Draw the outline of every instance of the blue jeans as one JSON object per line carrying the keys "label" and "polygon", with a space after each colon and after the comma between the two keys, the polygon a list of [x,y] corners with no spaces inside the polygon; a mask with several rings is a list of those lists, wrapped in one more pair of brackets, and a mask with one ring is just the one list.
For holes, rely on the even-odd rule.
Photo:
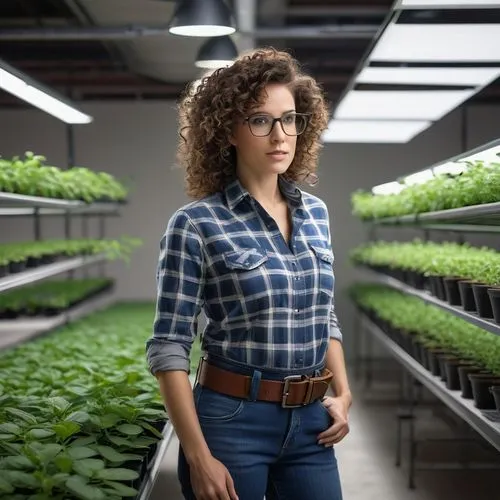
{"label": "blue jeans", "polygon": [[[235,484],[235,488],[240,500],[274,500],[341,500],[342,496],[339,476],[334,450],[318,444],[316,436],[331,425],[331,418],[319,400],[304,407],[290,409],[282,408],[281,404],[234,398],[197,385],[194,389],[195,405],[202,430],[212,455],[227,467]],[[195,500],[190,481],[189,468],[181,448],[179,452],[178,473],[185,500]]]}

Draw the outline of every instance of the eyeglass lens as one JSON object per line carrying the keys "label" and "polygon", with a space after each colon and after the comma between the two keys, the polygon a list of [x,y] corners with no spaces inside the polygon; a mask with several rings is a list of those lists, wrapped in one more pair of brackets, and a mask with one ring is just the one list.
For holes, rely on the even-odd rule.
{"label": "eyeglass lens", "polygon": [[[307,125],[307,118],[303,115],[295,113],[286,113],[278,120],[280,123],[284,133],[288,135],[293,136],[303,133]],[[248,124],[253,135],[258,136],[266,136],[270,134],[274,124],[275,124],[275,119],[269,115],[264,114],[260,115],[254,115],[248,118]]]}

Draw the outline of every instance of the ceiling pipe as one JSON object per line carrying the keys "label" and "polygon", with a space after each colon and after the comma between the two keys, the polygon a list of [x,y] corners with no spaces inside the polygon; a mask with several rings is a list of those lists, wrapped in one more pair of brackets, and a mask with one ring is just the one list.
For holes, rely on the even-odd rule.
{"label": "ceiling pipe", "polygon": [[[163,26],[131,25],[130,26],[65,28],[6,29],[0,30],[0,41],[16,41],[85,40],[112,40],[129,39],[147,36],[174,36],[169,34],[167,25]],[[379,29],[379,25],[347,25],[343,26],[335,25],[314,26],[301,26],[273,27],[257,28],[251,31],[238,30],[238,35],[252,37],[256,39],[271,38],[299,39],[303,38],[340,39],[371,39]]]}
{"label": "ceiling pipe", "polygon": [[249,51],[255,48],[256,44],[256,40],[254,35],[256,23],[256,0],[236,0],[234,4],[234,12],[238,29],[236,40],[236,45],[239,53]]}

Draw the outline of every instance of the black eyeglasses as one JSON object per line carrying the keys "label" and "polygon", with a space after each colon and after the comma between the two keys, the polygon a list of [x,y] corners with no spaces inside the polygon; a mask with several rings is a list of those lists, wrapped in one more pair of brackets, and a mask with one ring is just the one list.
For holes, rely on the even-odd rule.
{"label": "black eyeglasses", "polygon": [[264,137],[270,135],[276,122],[279,122],[284,133],[289,136],[297,136],[303,133],[307,126],[309,118],[308,114],[289,112],[284,114],[279,118],[274,118],[270,115],[266,114],[256,114],[246,118],[245,121],[248,125],[252,134],[257,137]]}

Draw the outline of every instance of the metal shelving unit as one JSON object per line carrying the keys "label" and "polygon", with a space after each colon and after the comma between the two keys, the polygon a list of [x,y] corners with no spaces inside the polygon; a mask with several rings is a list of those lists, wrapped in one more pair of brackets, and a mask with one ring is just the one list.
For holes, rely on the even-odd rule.
{"label": "metal shelving unit", "polygon": [[469,232],[494,233],[500,232],[500,202],[470,206],[446,210],[407,215],[396,217],[391,217],[376,219],[368,223],[375,226],[415,226],[425,229],[433,229],[446,231]]}
{"label": "metal shelving unit", "polygon": [[385,333],[363,314],[362,317],[361,325],[375,337],[408,372],[428,389],[438,398],[493,446],[500,452],[500,423],[491,420],[485,417],[481,411],[474,406],[474,401],[465,399],[460,396],[460,391],[450,391],[439,377],[434,376],[386,335]]}
{"label": "metal shelving unit", "polygon": [[42,215],[64,215],[68,213],[72,214],[91,215],[118,215],[120,204],[111,202],[107,203],[86,203],[82,201],[74,200],[68,200],[31,196],[9,193],[0,192],[0,216],[19,216]]}
{"label": "metal shelving unit", "polygon": [[75,321],[92,313],[110,306],[115,300],[110,294],[102,294],[80,304],[60,315],[44,318],[28,318],[20,320],[0,320],[0,349],[9,348],[24,342],[46,334],[59,327]]}
{"label": "metal shelving unit", "polygon": [[492,320],[481,318],[476,313],[465,311],[460,307],[450,305],[448,302],[440,300],[427,291],[416,289],[404,283],[389,276],[365,269],[365,271],[368,275],[371,282],[382,284],[398,290],[406,294],[418,297],[428,303],[439,307],[470,323],[496,335],[500,335],[500,325]]}
{"label": "metal shelving unit", "polygon": [[62,273],[74,270],[100,262],[107,260],[105,254],[77,257],[62,261],[13,274],[10,274],[0,279],[0,292],[30,284]]}
{"label": "metal shelving unit", "polygon": [[[401,380],[400,404],[409,405],[403,418],[407,418],[410,426],[410,466],[409,487],[414,489],[415,454],[417,440],[415,434],[413,409],[417,400],[414,388],[420,384],[425,387],[497,450],[500,451],[500,423],[475,407],[473,400],[468,400],[461,397],[460,391],[450,391],[440,377],[434,376],[390,338],[364,314],[355,315],[356,329],[369,331],[370,335],[355,336],[356,378],[361,375],[361,369],[364,368],[365,384],[368,388],[372,380],[373,362],[372,339],[376,338],[404,368]],[[500,202],[394,217],[381,218],[365,221],[368,231],[368,240],[376,240],[378,228],[409,228],[423,231],[423,239],[430,240],[430,231],[450,232],[462,242],[466,240],[466,233],[500,234]],[[481,318],[478,314],[466,311],[461,307],[451,305],[447,302],[439,299],[426,290],[417,289],[389,276],[374,271],[365,267],[363,271],[367,277],[366,282],[374,282],[388,286],[403,293],[417,297],[495,335],[500,335],[500,325],[493,320]],[[433,174],[444,170],[453,171],[456,161],[500,161],[495,159],[500,153],[500,139],[431,166],[427,170],[431,170]],[[398,442],[400,447],[401,439],[399,434]],[[361,341],[365,344],[362,350]]]}

